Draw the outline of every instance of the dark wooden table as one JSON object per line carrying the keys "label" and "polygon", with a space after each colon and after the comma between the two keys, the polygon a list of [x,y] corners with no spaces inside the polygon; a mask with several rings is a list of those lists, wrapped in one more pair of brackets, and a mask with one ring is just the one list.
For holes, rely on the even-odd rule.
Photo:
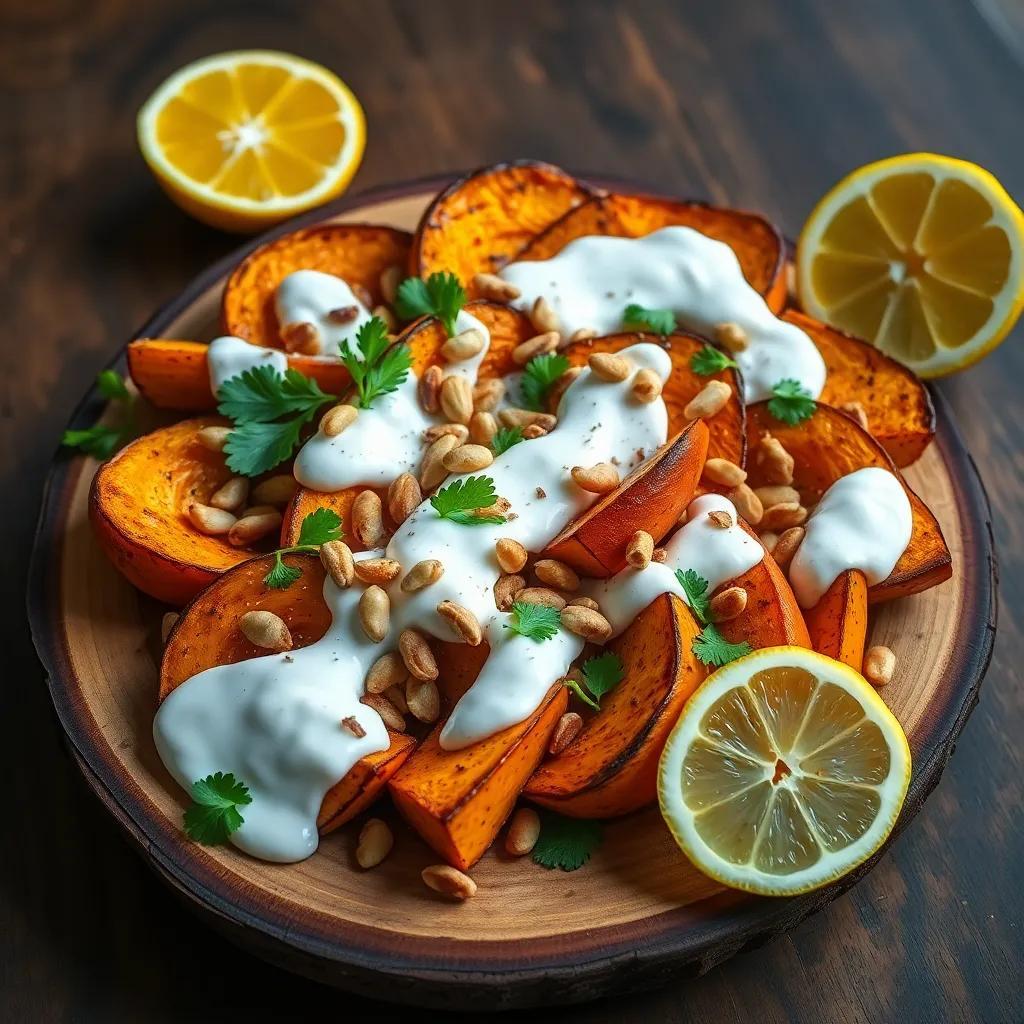
{"label": "dark wooden table", "polygon": [[[853,166],[897,152],[928,149],[971,158],[991,169],[1018,198],[1024,198],[1024,23],[1015,0],[774,0],[440,2],[203,2],[199,0],[3,0],[0,7],[0,280],[3,291],[0,384],[5,669],[0,687],[0,769],[4,813],[0,836],[0,1019],[14,1021],[288,1020],[330,1014],[386,1020],[423,1017],[334,993],[248,958],[199,925],[157,882],[79,780],[61,742],[23,618],[24,579],[43,477],[69,411],[94,375],[152,309],[237,241],[192,222],[163,198],[136,153],[133,116],[147,95],[169,72],[199,55],[242,47],[277,47],[337,68],[363,100],[369,120],[369,147],[354,189],[524,155],[764,211],[793,233],[817,197]],[[1021,398],[1024,328],[981,366],[942,384],[990,490],[1002,570],[1003,621],[982,699],[935,794],[877,869],[851,893],[779,941],[735,959],[699,980],[647,995],[530,1015],[534,1021],[1006,1021],[1024,1020],[1024,827],[1024,690],[1020,687],[1024,598],[1024,421]]]}

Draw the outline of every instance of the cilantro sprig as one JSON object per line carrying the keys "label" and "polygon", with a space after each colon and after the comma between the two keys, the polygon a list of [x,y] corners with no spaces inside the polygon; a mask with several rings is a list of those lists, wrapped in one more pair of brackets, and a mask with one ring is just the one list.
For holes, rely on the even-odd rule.
{"label": "cilantro sprig", "polygon": [[351,375],[357,391],[359,408],[369,409],[374,400],[382,395],[394,392],[407,379],[411,364],[411,354],[407,344],[391,344],[386,325],[379,317],[373,317],[360,326],[356,334],[357,353],[353,351],[347,338],[341,345],[341,359]]}
{"label": "cilantro sprig", "polygon": [[470,476],[457,480],[436,492],[430,499],[430,503],[441,518],[445,518],[462,525],[499,525],[505,522],[505,517],[500,515],[478,515],[479,510],[493,506],[497,500],[493,479],[486,476]]}
{"label": "cilantro sprig", "polygon": [[598,821],[568,817],[540,809],[541,831],[532,852],[534,862],[548,869],[559,869],[565,871],[576,871],[588,861],[603,840],[603,829]]}
{"label": "cilantro sprig", "polygon": [[634,329],[647,330],[663,335],[671,334],[676,328],[676,316],[671,310],[665,309],[646,308],[638,304],[628,304],[625,309],[623,316],[623,323],[625,327]]}
{"label": "cilantro sprig", "polygon": [[676,569],[676,577],[695,616],[702,625],[702,630],[694,639],[691,646],[693,653],[703,664],[718,667],[751,653],[751,646],[745,641],[737,644],[727,641],[715,624],[710,621],[710,613],[709,582],[691,569],[683,571]]}
{"label": "cilantro sprig", "polygon": [[582,684],[572,676],[565,677],[565,685],[583,702],[594,709],[599,711],[601,697],[620,683],[624,676],[624,669],[621,659],[613,652],[607,652],[601,655],[590,658],[582,665]]}
{"label": "cilantro sprig", "polygon": [[282,375],[274,366],[260,365],[228,379],[217,391],[218,411],[235,422],[224,448],[228,467],[235,473],[251,476],[267,471],[289,458],[300,439],[302,429],[325,403],[336,401],[338,397],[322,391],[317,382],[292,369],[287,369]]}
{"label": "cilantro sprig", "polygon": [[455,320],[466,302],[466,293],[456,276],[450,272],[432,273],[426,280],[414,277],[407,278],[398,286],[396,308],[401,319],[411,320],[424,315],[433,316],[441,320],[449,337],[455,334]]}
{"label": "cilantro sprig", "polygon": [[302,570],[283,561],[283,555],[295,553],[317,553],[321,545],[343,537],[341,518],[331,509],[321,507],[306,515],[302,521],[297,544],[289,547],[279,549],[274,552],[274,564],[264,578],[264,583],[273,589],[286,589],[302,577]]}
{"label": "cilantro sprig", "polygon": [[533,358],[526,364],[520,384],[520,390],[524,405],[533,411],[542,411],[550,388],[569,368],[569,361],[565,356],[555,353],[546,353]]}
{"label": "cilantro sprig", "polygon": [[96,385],[101,395],[108,400],[123,403],[119,426],[96,424],[88,428],[64,431],[61,443],[64,447],[76,448],[101,461],[108,459],[114,452],[135,435],[134,400],[123,379],[116,371],[106,369],[97,374]]}
{"label": "cilantro sprig", "polygon": [[709,376],[729,368],[736,368],[738,364],[732,359],[720,350],[710,345],[706,345],[691,357],[690,364],[692,371],[701,376]]}
{"label": "cilantro sprig", "polygon": [[561,623],[559,612],[556,608],[544,605],[515,601],[507,623],[503,627],[539,643],[551,639],[557,633]]}
{"label": "cilantro sprig", "polygon": [[519,426],[510,428],[501,428],[497,430],[491,442],[491,446],[495,456],[500,455],[507,451],[512,447],[524,440],[523,435],[523,429]]}
{"label": "cilantro sprig", "polygon": [[796,426],[812,416],[816,408],[816,402],[808,390],[801,385],[798,380],[787,378],[778,382],[772,389],[772,397],[768,402],[768,411],[775,418],[791,426]]}
{"label": "cilantro sprig", "polygon": [[217,772],[194,782],[191,788],[191,802],[184,814],[184,829],[189,837],[204,845],[219,845],[227,842],[230,835],[244,823],[244,819],[238,808],[250,804],[252,799],[247,786],[235,778],[232,773]]}

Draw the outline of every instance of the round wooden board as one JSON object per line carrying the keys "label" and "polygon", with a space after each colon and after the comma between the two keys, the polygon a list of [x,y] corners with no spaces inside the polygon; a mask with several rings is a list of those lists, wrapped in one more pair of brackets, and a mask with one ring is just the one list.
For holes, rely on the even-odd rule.
{"label": "round wooden board", "polygon": [[[438,900],[418,881],[419,870],[437,857],[400,824],[395,852],[380,868],[366,873],[354,868],[352,828],[331,834],[309,860],[290,867],[261,863],[230,848],[205,848],[188,841],[180,830],[183,796],[157,757],[150,733],[157,692],[161,606],[135,591],[101,554],[87,522],[87,496],[95,462],[61,454],[51,469],[33,557],[28,604],[35,644],[48,673],[51,695],[77,764],[90,785],[163,877],[232,940],[282,966],[361,993],[411,1004],[487,1009],[577,1001],[704,972],[743,948],[767,940],[829,902],[871,868],[871,862],[830,889],[790,900],[757,899],[722,889],[698,873],[679,852],[653,809],[607,825],[605,842],[588,866],[574,873],[548,872],[528,861],[511,862],[492,850],[472,872],[480,887],[476,898],[458,906]],[[904,827],[934,787],[976,698],[992,649],[996,615],[995,563],[986,496],[940,395],[936,442],[906,476],[939,519],[953,556],[954,578],[930,592],[876,609],[870,640],[894,648],[901,667],[883,695],[909,735],[916,768],[898,829]],[[238,252],[199,277],[140,331],[140,335],[208,339],[215,335],[222,282],[243,253]],[[411,227],[442,181],[429,181],[349,198],[288,225],[287,229],[327,218]],[[93,423],[102,406],[94,391],[75,413],[72,426]]]}

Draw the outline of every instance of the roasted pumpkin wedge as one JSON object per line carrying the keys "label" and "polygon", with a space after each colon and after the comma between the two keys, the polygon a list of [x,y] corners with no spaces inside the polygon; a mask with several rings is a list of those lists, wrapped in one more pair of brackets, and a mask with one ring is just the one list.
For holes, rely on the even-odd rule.
{"label": "roasted pumpkin wedge", "polygon": [[556,255],[568,244],[578,238],[597,235],[638,238],[668,226],[686,226],[730,246],[736,254],[746,278],[752,287],[763,295],[773,312],[782,309],[787,297],[784,240],[776,228],[761,216],[730,209],[712,207],[701,203],[638,195],[611,194],[596,197],[568,212],[541,234],[528,242],[515,256],[515,260],[546,260]]}
{"label": "roasted pumpkin wedge", "polygon": [[[163,699],[185,680],[208,668],[240,662],[266,653],[247,641],[238,626],[238,619],[249,610],[267,610],[279,615],[289,628],[296,648],[304,647],[324,637],[332,618],[322,595],[325,574],[318,557],[298,554],[288,559],[302,569],[302,577],[286,590],[267,588],[262,579],[274,564],[270,556],[251,559],[226,572],[188,605],[170,633],[161,664],[159,697]],[[381,795],[385,785],[417,745],[412,736],[391,732],[391,745],[387,750],[365,756],[325,796],[316,822],[322,835],[353,819]]]}
{"label": "roasted pumpkin wedge", "polygon": [[534,802],[570,816],[608,819],[650,804],[656,799],[657,766],[660,754],[685,702],[705,677],[707,669],[692,653],[691,646],[700,629],[685,603],[674,595],[663,594],[642,611],[628,628],[607,647],[623,661],[623,681],[602,698],[601,710],[588,717],[579,735],[563,751],[542,763],[524,788],[523,795]]}
{"label": "roasted pumpkin wedge", "polygon": [[384,301],[380,276],[392,266],[404,267],[407,263],[411,236],[406,232],[391,227],[336,223],[305,228],[285,234],[256,249],[239,264],[225,284],[222,303],[222,324],[224,333],[247,339],[255,344],[278,348],[282,347],[274,302],[277,287],[286,276],[298,270],[315,270],[341,277],[356,291],[362,289],[368,297],[370,309]]}
{"label": "roasted pumpkin wedge", "polygon": [[598,352],[615,352],[641,342],[652,342],[664,348],[672,358],[672,372],[661,393],[669,412],[669,436],[679,433],[690,422],[685,413],[686,405],[712,380],[724,381],[732,390],[732,396],[724,408],[714,416],[705,421],[709,431],[708,457],[725,458],[740,466],[744,465],[746,449],[745,426],[745,412],[739,378],[734,370],[728,369],[710,376],[700,376],[690,367],[693,356],[705,346],[706,342],[692,335],[679,333],[663,338],[656,335],[631,332],[617,334],[573,343],[562,351],[573,366],[585,366],[591,355]]}
{"label": "roasted pumpkin wedge", "polygon": [[[909,545],[889,577],[868,589],[869,603],[877,603],[920,592],[945,581],[952,575],[951,558],[937,520],[921,499],[911,490],[880,443],[843,412],[819,403],[813,415],[794,427],[773,418],[764,402],[747,407],[750,444],[754,446],[766,434],[774,435],[795,460],[793,484],[807,506],[816,503],[832,483],[855,470],[871,466],[887,469],[898,477],[906,490],[912,508],[913,528]],[[771,482],[760,476],[761,471],[753,460],[748,481],[753,487]]]}
{"label": "roasted pumpkin wedge", "polygon": [[815,606],[805,611],[804,615],[813,649],[848,665],[858,672],[862,670],[868,623],[868,586],[864,574],[858,570],[847,570],[837,578]]}
{"label": "roasted pumpkin wedge", "polygon": [[613,575],[626,566],[626,548],[636,530],[643,528],[658,542],[672,529],[692,498],[704,465],[708,444],[708,431],[703,419],[692,422],[624,480],[617,489],[604,497],[564,529],[546,548],[544,557],[559,559],[583,575],[600,577]]}
{"label": "roasted pumpkin wedge", "polygon": [[530,239],[542,232],[567,212],[592,196],[594,191],[562,170],[547,163],[526,160],[485,167],[453,183],[439,194],[424,212],[413,240],[409,260],[409,270],[412,275],[426,277],[435,272],[451,271],[466,285],[470,285],[474,274],[481,272],[494,273],[511,260]]}
{"label": "roasted pumpkin wedge", "polygon": [[253,556],[254,550],[232,547],[224,537],[201,534],[189,521],[186,510],[191,501],[203,503],[232,476],[221,453],[208,450],[197,439],[198,431],[207,426],[228,424],[217,416],[184,420],[136,439],[99,468],[91,486],[89,512],[98,542],[122,574],[141,591],[173,605],[182,605],[226,570]]}
{"label": "roasted pumpkin wedge", "polygon": [[869,431],[899,467],[910,465],[924,452],[934,435],[935,415],[930,395],[923,381],[912,371],[870,344],[820,322],[795,310],[787,310],[781,317],[808,333],[827,365],[827,380],[819,401],[835,407],[855,402],[861,405],[867,417]]}

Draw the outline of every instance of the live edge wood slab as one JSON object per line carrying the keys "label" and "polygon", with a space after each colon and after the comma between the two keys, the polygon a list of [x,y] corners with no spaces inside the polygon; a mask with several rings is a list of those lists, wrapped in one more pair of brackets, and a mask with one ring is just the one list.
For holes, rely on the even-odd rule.
{"label": "live edge wood slab", "polygon": [[[33,636],[70,749],[86,781],[161,876],[211,924],[240,945],[284,967],[364,994],[416,1005],[491,1008],[572,1002],[700,974],[739,951],[779,934],[828,903],[871,869],[874,860],[835,886],[791,901],[757,899],[722,889],[687,864],[652,809],[607,825],[605,842],[590,864],[574,874],[546,871],[529,861],[512,862],[492,850],[474,871],[479,895],[462,906],[440,901],[418,882],[419,869],[437,858],[401,826],[395,852],[379,869],[363,873],[354,866],[352,829],[330,836],[309,861],[285,867],[259,863],[230,848],[205,849],[187,840],[179,829],[184,797],[158,760],[150,734],[156,694],[161,606],[137,593],[108,563],[91,537],[85,502],[94,462],[60,455],[51,469],[32,562],[29,607]],[[901,658],[896,678],[882,693],[910,736],[915,771],[897,832],[909,822],[937,783],[972,707],[992,651],[996,612],[995,565],[987,498],[942,397],[935,393],[938,417],[937,440],[906,477],[938,517],[953,556],[954,579],[924,594],[876,609],[871,642],[890,644]],[[206,338],[214,336],[221,283],[242,253],[212,266],[142,328],[140,335]],[[439,180],[368,192],[289,225],[288,229],[326,217],[411,228]],[[102,406],[92,392],[71,418],[74,427],[92,423]]]}

